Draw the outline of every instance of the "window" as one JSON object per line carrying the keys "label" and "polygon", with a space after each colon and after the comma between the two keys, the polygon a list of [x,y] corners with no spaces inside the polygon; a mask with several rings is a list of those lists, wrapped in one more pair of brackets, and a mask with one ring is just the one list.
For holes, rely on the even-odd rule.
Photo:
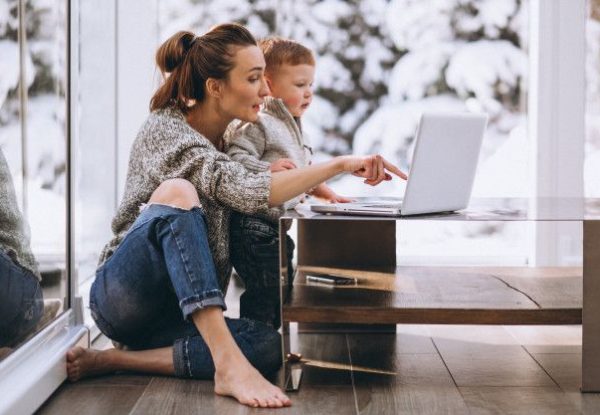
{"label": "window", "polygon": [[[317,57],[315,99],[303,119],[303,129],[316,150],[315,160],[324,160],[339,154],[368,154],[377,152],[406,170],[410,165],[416,127],[422,111],[485,111],[490,117],[473,197],[526,197],[530,195],[529,139],[527,133],[528,22],[529,1],[525,0],[490,1],[466,0],[421,2],[408,0],[326,1],[306,0],[285,2],[159,1],[159,26],[161,41],[181,29],[190,29],[200,34],[222,21],[237,21],[246,25],[258,37],[275,34],[295,39],[313,50]],[[475,261],[477,257],[502,257],[501,261],[526,264],[529,249],[524,227],[504,223],[431,225],[425,222],[402,223],[399,232],[399,256],[411,261],[431,260],[433,251],[438,262]],[[403,194],[405,184],[397,179],[370,189],[354,177],[346,175],[331,181],[330,185],[340,194],[355,196]],[[436,249],[440,242],[449,247],[448,238],[455,241],[453,251]]]}

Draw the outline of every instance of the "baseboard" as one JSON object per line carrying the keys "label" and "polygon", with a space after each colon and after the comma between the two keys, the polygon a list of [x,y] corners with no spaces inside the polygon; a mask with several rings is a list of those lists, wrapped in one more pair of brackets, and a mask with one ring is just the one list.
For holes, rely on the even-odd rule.
{"label": "baseboard", "polygon": [[10,355],[0,362],[0,415],[29,414],[37,410],[63,382],[66,378],[66,352],[77,343],[89,348],[89,330],[83,325],[75,323],[75,317],[72,310],[68,310],[47,327]]}

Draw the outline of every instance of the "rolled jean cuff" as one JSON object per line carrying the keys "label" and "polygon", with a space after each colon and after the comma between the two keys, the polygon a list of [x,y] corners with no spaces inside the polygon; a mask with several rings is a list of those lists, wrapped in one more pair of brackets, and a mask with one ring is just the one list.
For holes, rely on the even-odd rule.
{"label": "rolled jean cuff", "polygon": [[182,378],[189,378],[193,377],[189,360],[189,353],[188,355],[187,350],[189,343],[189,338],[185,337],[187,338],[177,339],[175,342],[173,348],[173,360],[175,372],[175,376]]}
{"label": "rolled jean cuff", "polygon": [[180,307],[182,311],[184,319],[187,319],[197,310],[203,309],[210,306],[218,306],[225,310],[227,310],[222,291],[217,289],[204,292],[202,295],[195,295],[180,301]]}

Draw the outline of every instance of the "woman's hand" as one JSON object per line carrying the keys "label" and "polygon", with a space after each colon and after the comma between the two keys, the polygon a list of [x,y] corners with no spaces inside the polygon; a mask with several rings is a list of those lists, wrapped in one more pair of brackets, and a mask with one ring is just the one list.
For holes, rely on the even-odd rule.
{"label": "woman's hand", "polygon": [[272,163],[271,162],[270,171],[273,172],[277,172],[291,169],[295,169],[296,167],[292,160],[285,158],[281,158]]}
{"label": "woman's hand", "polygon": [[374,186],[385,180],[391,180],[392,176],[388,172],[394,174],[403,179],[408,178],[401,170],[378,155],[370,156],[342,156],[323,162],[300,168],[286,169],[272,174],[269,199],[269,207],[278,206],[341,173],[348,172],[365,179],[365,183]]}
{"label": "woman's hand", "polygon": [[365,183],[374,186],[385,180],[389,182],[392,178],[388,171],[403,179],[407,179],[406,174],[401,171],[398,167],[389,162],[379,155],[371,155],[369,156],[340,156],[339,158],[342,164],[342,169],[347,172],[349,172],[356,176],[365,178]]}

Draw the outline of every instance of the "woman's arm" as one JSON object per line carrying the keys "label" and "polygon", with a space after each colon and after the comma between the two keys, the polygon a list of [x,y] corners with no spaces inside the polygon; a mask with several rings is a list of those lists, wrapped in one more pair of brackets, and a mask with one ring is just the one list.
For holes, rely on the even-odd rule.
{"label": "woman's arm", "polygon": [[190,133],[190,128],[182,123],[171,123],[167,129],[162,126],[152,130],[153,125],[145,127],[153,132],[147,134],[151,139],[141,141],[138,158],[143,161],[140,166],[136,166],[137,174],[149,176],[155,184],[173,178],[183,178],[190,181],[194,185],[201,196],[247,214],[253,214],[269,207],[279,206],[319,184],[343,172],[348,172],[366,179],[365,183],[372,185],[378,184],[383,180],[391,180],[391,176],[386,173],[386,169],[402,178],[406,177],[398,168],[384,160],[381,156],[341,156],[324,163],[315,164],[307,167],[272,173],[268,171],[252,173],[241,164],[232,160],[227,155],[217,151],[207,139]]}
{"label": "woman's arm", "polygon": [[306,167],[278,172],[272,174],[269,201],[269,206],[278,206],[298,195],[303,193],[317,185],[343,172],[347,172],[365,178],[365,183],[374,186],[385,180],[391,180],[391,176],[386,170],[403,179],[408,177],[392,164],[379,155],[372,156],[340,156],[326,162],[311,165]]}

